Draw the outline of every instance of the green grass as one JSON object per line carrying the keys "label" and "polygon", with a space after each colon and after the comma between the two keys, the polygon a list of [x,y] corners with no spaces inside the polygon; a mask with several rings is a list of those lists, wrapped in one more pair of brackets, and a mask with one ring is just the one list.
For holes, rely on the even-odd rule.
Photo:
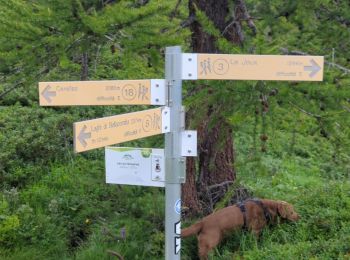
{"label": "green grass", "polygon": [[[269,144],[267,153],[254,152],[253,140],[249,135],[249,127],[243,125],[241,130],[236,133],[235,142],[238,155],[236,165],[238,182],[252,191],[255,197],[283,200],[291,202],[302,217],[297,223],[284,223],[270,228],[266,228],[258,242],[250,233],[238,232],[232,234],[215,250],[210,254],[210,259],[288,259],[350,259],[350,172],[347,164],[338,164],[332,156],[333,148],[328,140],[309,136],[304,133],[297,133],[293,151],[289,150],[289,140],[285,132],[279,129],[275,129],[273,139]],[[197,240],[193,238],[183,240],[183,259],[196,259]],[[341,154],[345,158],[349,163],[349,155]]]}
{"label": "green grass", "polygon": [[[14,183],[20,182],[26,184],[17,189],[12,189],[9,185],[5,185],[0,198],[0,259],[82,259],[117,259],[106,252],[110,250],[117,252],[127,259],[164,259],[164,189],[142,187],[107,185],[105,181],[102,149],[82,156],[72,156],[68,162],[56,161],[40,166],[21,161],[22,167],[12,168],[8,164],[9,173],[4,180],[10,180]],[[235,132],[237,184],[245,186],[257,197],[284,200],[293,204],[301,216],[301,220],[296,223],[284,223],[264,230],[258,242],[251,233],[239,232],[230,234],[210,255],[211,259],[332,259],[350,259],[350,168],[349,147],[344,146],[339,149],[330,140],[313,133],[314,122],[306,122],[302,130],[295,132],[293,136],[284,124],[277,124],[284,118],[275,118],[276,122],[270,126],[266,153],[260,153],[259,142],[254,145],[253,130],[253,120],[247,118]],[[182,259],[197,259],[197,239],[193,237],[182,240]],[[184,221],[184,227],[196,220]],[[125,229],[125,238],[121,233]]]}

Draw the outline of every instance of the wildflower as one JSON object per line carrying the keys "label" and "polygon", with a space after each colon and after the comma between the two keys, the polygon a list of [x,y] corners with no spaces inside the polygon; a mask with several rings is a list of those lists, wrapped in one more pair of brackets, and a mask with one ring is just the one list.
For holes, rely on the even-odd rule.
{"label": "wildflower", "polygon": [[127,239],[126,238],[126,229],[127,228],[123,227],[120,232],[120,235],[123,240]]}

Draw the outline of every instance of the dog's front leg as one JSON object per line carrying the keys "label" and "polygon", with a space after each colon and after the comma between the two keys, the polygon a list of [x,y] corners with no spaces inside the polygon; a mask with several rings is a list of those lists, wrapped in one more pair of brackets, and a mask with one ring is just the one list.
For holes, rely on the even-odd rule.
{"label": "dog's front leg", "polygon": [[219,244],[221,239],[221,235],[219,231],[211,231],[213,232],[204,233],[200,233],[198,236],[198,244],[199,256],[201,260],[206,260],[208,259],[208,255],[211,250]]}
{"label": "dog's front leg", "polygon": [[252,229],[252,232],[255,236],[257,240],[259,239],[262,229]]}

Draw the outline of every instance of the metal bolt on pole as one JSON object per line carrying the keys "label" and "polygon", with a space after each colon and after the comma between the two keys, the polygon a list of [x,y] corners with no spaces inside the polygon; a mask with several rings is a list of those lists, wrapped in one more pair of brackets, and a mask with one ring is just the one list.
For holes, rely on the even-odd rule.
{"label": "metal bolt on pole", "polygon": [[178,45],[174,47],[167,47],[165,57],[165,76],[167,88],[167,104],[170,109],[170,113],[171,131],[165,135],[166,176],[165,193],[166,198],[165,205],[165,260],[180,260],[181,238],[181,184],[184,179],[186,162],[184,157],[181,157],[181,133],[184,127],[181,122],[182,104],[182,89],[181,66],[181,49]]}

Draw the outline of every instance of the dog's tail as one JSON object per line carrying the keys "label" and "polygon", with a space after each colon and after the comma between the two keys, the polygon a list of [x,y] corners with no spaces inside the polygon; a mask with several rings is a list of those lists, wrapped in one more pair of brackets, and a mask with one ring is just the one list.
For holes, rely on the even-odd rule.
{"label": "dog's tail", "polygon": [[181,230],[181,237],[186,237],[197,234],[201,231],[203,225],[202,222],[198,222],[194,224],[187,228]]}

